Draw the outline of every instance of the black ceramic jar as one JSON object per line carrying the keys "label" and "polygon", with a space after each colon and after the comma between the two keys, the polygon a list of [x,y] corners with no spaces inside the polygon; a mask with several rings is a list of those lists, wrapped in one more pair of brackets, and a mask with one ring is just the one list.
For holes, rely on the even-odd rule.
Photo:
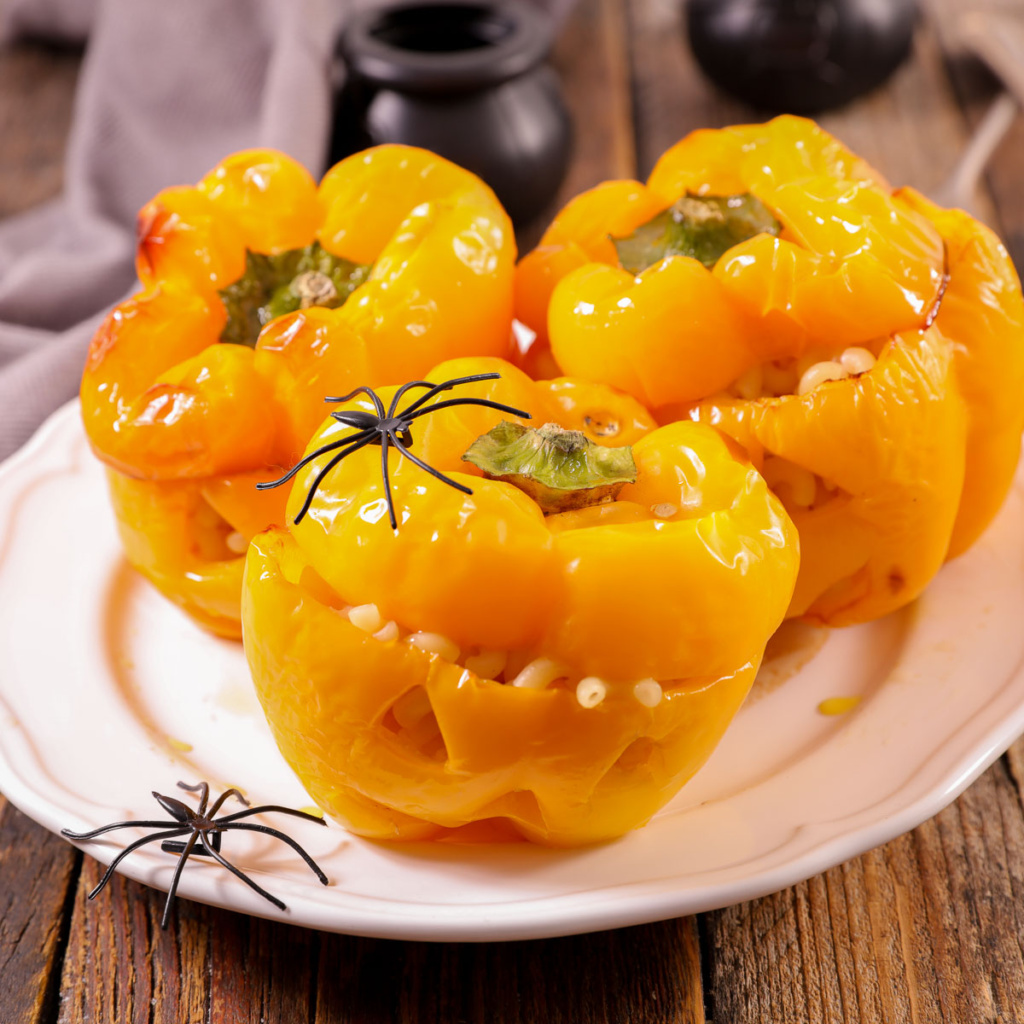
{"label": "black ceramic jar", "polygon": [[687,26],[691,48],[702,69],[719,86],[756,107],[776,111],[811,114],[845,103],[883,82],[909,53],[917,10],[916,0],[686,0]]}
{"label": "black ceramic jar", "polygon": [[337,107],[332,157],[337,160],[368,145],[403,142],[432,150],[481,176],[493,188],[517,225],[526,223],[550,205],[564,176],[571,149],[571,125],[554,72],[544,62],[553,40],[553,26],[543,11],[521,0],[446,0],[442,3],[414,2],[379,8],[351,17],[342,35],[340,49],[349,74]]}

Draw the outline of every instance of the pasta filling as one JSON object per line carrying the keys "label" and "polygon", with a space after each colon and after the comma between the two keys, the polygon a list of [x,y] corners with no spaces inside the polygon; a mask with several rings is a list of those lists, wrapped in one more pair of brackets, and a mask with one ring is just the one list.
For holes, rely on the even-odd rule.
{"label": "pasta filling", "polygon": [[[798,358],[768,362],[754,367],[738,378],[728,390],[725,398],[753,401],[791,396],[803,397],[829,383],[851,379],[870,372],[876,364],[877,357],[870,347],[852,346],[835,355],[814,351]],[[835,483],[783,457],[769,453],[765,456],[761,472],[772,491],[777,494],[787,510],[810,510],[819,508],[843,494]],[[880,339],[875,348],[882,347]]]}
{"label": "pasta filling", "polygon": [[[598,707],[612,691],[625,692],[642,705],[651,708],[658,706],[668,685],[650,678],[635,680],[611,680],[574,673],[569,667],[550,657],[517,650],[508,651],[478,647],[461,648],[451,638],[435,632],[411,630],[392,620],[385,620],[375,603],[353,606],[341,604],[336,597],[329,605],[352,624],[378,642],[407,644],[451,664],[460,666],[479,679],[497,684],[532,690],[557,689],[573,693],[582,707],[589,708]],[[403,704],[403,697],[394,708],[395,730],[407,727],[405,723],[416,715],[417,703]],[[323,599],[326,585],[321,579],[311,579],[312,569],[303,572],[302,585],[315,592],[318,599]]]}
{"label": "pasta filling", "polygon": [[772,361],[753,367],[738,378],[727,390],[726,397],[748,401],[793,395],[804,396],[827,382],[845,380],[872,371],[878,357],[871,348],[859,346],[845,348],[837,357],[819,351],[812,352],[798,358]]}

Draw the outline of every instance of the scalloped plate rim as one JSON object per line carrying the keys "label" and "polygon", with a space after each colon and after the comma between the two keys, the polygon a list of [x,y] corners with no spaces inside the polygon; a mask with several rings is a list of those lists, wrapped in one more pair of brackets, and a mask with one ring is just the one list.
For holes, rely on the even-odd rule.
{"label": "scalloped plate rim", "polygon": [[[914,828],[945,807],[998,758],[1024,729],[1024,666],[1019,663],[1013,674],[991,685],[991,697],[952,734],[964,744],[953,756],[948,744],[921,762],[902,786],[854,814],[831,823],[834,829],[792,857],[784,851],[793,837],[813,827],[794,820],[791,839],[763,855],[761,869],[686,888],[669,867],[664,878],[624,881],[595,890],[591,902],[580,902],[582,888],[544,897],[504,900],[497,891],[493,903],[404,902],[344,892],[344,904],[318,901],[318,886],[297,881],[298,898],[290,892],[291,911],[282,914],[240,885],[228,885],[210,872],[184,872],[181,896],[250,914],[331,931],[385,938],[442,941],[485,941],[551,937],[650,922],[708,910],[764,895],[804,880]],[[73,806],[67,807],[45,791],[46,764],[40,759],[35,780],[24,777],[24,764],[33,757],[15,752],[17,744],[35,742],[10,715],[5,697],[10,683],[0,677],[0,792],[30,817],[55,833],[79,816],[88,821],[72,790],[65,789]],[[77,399],[55,412],[26,445],[0,466],[0,498],[25,475],[67,471],[58,458],[70,442],[81,437]],[[126,859],[120,873],[148,885],[165,888],[174,862],[152,855]],[[81,845],[82,850],[106,865],[121,847]],[[900,801],[915,779],[926,774],[931,779],[923,791]],[[0,578],[5,571],[4,558],[10,538],[0,537]],[[339,830],[342,845],[366,843]],[[1002,703],[1010,706],[995,723],[987,723]],[[575,858],[578,851],[557,851],[556,857]],[[463,847],[461,857],[474,858],[473,847]],[[640,833],[634,833],[619,842],[628,842]],[[31,465],[41,455],[43,465]]]}

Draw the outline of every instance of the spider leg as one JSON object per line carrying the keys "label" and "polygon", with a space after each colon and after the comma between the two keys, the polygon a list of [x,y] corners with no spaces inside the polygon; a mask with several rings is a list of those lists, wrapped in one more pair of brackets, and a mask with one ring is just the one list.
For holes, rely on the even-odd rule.
{"label": "spider leg", "polygon": [[388,458],[389,442],[391,435],[389,431],[384,431],[381,438],[381,469],[385,495],[389,513],[389,517],[392,530],[397,530],[397,523],[389,476]]}
{"label": "spider leg", "polygon": [[158,821],[136,820],[112,823],[85,833],[76,833],[66,829],[62,829],[60,834],[66,838],[77,841],[90,840],[100,835],[113,830],[132,827],[153,828],[170,828],[175,829],[180,828],[180,823],[176,821]]}
{"label": "spider leg", "polygon": [[322,455],[360,440],[370,431],[364,430],[349,435],[338,441],[322,446],[303,458],[285,474],[276,480],[256,483],[256,489],[261,490],[271,489],[287,482],[299,472],[303,467]]}
{"label": "spider leg", "polygon": [[322,825],[326,827],[327,823],[323,818],[298,810],[278,805],[263,805],[255,807],[250,807],[246,810],[223,816],[217,819],[217,824],[229,823],[255,814],[273,812],[283,813]]}
{"label": "spider leg", "polygon": [[[162,851],[174,854],[181,854],[185,848],[186,842],[168,839],[163,841],[160,847]],[[216,849],[220,849],[221,832],[212,832],[212,841]],[[209,857],[204,848],[200,847],[192,851],[192,856]]]}
{"label": "spider leg", "polygon": [[224,867],[281,910],[287,910],[287,906],[282,901],[265,890],[234,865],[228,861],[218,852],[214,850],[208,841],[205,833],[200,833],[200,839],[208,853]]}
{"label": "spider leg", "polygon": [[427,464],[402,445],[392,436],[392,441],[400,453],[422,469],[441,481],[458,490],[466,494],[470,495],[474,492],[468,487],[453,480]]}
{"label": "spider leg", "polygon": [[367,395],[373,403],[377,411],[379,418],[386,418],[386,412],[382,401],[371,388],[365,386],[361,386],[356,388],[348,394],[343,396],[335,396],[325,397],[324,401],[327,403],[343,403],[352,399],[357,395],[361,393]]}
{"label": "spider leg", "polygon": [[374,440],[376,432],[358,443],[334,456],[319,472],[310,487],[300,511],[293,521],[296,525],[302,520],[311,505],[313,498],[323,479],[343,458]]}
{"label": "spider leg", "polygon": [[191,792],[197,792],[201,794],[198,808],[196,813],[200,816],[204,816],[207,801],[209,796],[209,785],[204,780],[195,785],[190,785],[179,780],[176,785],[182,789]]}
{"label": "spider leg", "polygon": [[99,894],[109,881],[119,863],[130,854],[142,846],[155,841],[185,834],[191,830],[186,827],[180,827],[175,829],[144,837],[130,844],[112,861],[98,884],[88,895],[88,899],[93,899]]}
{"label": "spider leg", "polygon": [[408,382],[400,387],[395,394],[389,406],[387,414],[389,418],[394,417],[398,408],[398,404],[401,399],[410,389],[418,387],[432,388],[436,386],[431,382],[423,380],[417,380]]}
{"label": "spider leg", "polygon": [[[160,926],[162,930],[166,930],[169,922],[171,909],[181,875],[188,858],[192,852],[201,833],[193,832],[186,843],[178,859],[164,906]],[[182,787],[191,789],[192,787]]]}
{"label": "spider leg", "polygon": [[298,853],[317,876],[321,883],[326,886],[329,882],[326,876],[309,854],[293,839],[280,831],[263,825],[235,822],[230,825],[231,829],[254,831],[269,835],[289,845]]}
{"label": "spider leg", "polygon": [[233,787],[226,790],[219,796],[206,814],[207,818],[213,818],[229,796],[233,795],[246,807],[250,806],[248,801],[238,789]]}
{"label": "spider leg", "polygon": [[489,380],[500,379],[500,373],[486,373],[457,378],[435,385],[405,410],[403,415],[412,412],[439,393],[449,390],[459,385]]}
{"label": "spider leg", "polygon": [[507,405],[489,400],[468,397],[466,398],[455,398],[439,402],[424,408],[420,408],[410,415],[403,413],[403,417],[411,420],[423,415],[449,407],[470,405],[481,406],[501,411],[526,419],[532,419],[531,414]]}

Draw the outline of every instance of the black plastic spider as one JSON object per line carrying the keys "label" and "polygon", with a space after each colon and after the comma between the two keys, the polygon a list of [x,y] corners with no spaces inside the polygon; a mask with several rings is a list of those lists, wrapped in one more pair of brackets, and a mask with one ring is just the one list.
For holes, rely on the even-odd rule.
{"label": "black plastic spider", "polygon": [[[178,781],[178,788],[200,793],[199,807],[194,810],[181,801],[152,791],[153,798],[173,817],[174,821],[125,821],[110,824],[85,833],[75,833],[63,828],[61,834],[71,840],[86,841],[113,830],[124,828],[160,828],[165,830],[132,842],[114,858],[99,883],[89,894],[88,899],[93,899],[104,889],[121,860],[142,846],[162,838],[161,850],[180,854],[167,897],[161,920],[161,928],[166,929],[181,874],[190,855],[210,856],[281,910],[288,909],[282,901],[265,890],[220,854],[221,833],[231,830],[254,831],[270,835],[292,847],[314,872],[323,886],[328,884],[327,877],[304,849],[294,840],[278,830],[259,824],[243,823],[239,819],[266,812],[284,813],[326,826],[323,819],[302,811],[276,805],[252,806],[236,788],[230,788],[221,794],[207,810],[209,787],[206,782],[191,785]],[[248,809],[216,818],[217,813],[230,795],[235,797]],[[170,841],[176,837],[188,835],[185,841]]]}
{"label": "black plastic spider", "polygon": [[[283,476],[274,481],[257,483],[257,488],[262,490],[279,486],[287,482],[306,465],[323,455],[333,451],[338,452],[317,474],[294,521],[297,525],[306,514],[316,492],[326,475],[347,456],[367,445],[376,444],[382,447],[381,468],[391,527],[397,530],[397,522],[388,472],[388,449],[393,446],[406,458],[439,480],[470,496],[472,490],[430,466],[409,451],[412,444],[411,425],[415,419],[432,412],[459,405],[474,405],[487,407],[526,419],[532,418],[529,413],[491,400],[478,398],[453,398],[430,405],[424,404],[440,393],[460,385],[501,378],[499,373],[486,373],[452,379],[436,385],[422,380],[408,382],[397,390],[387,411],[378,395],[368,386],[360,386],[345,396],[324,398],[327,403],[345,403],[361,393],[367,395],[376,407],[376,415],[362,410],[337,410],[330,415],[340,423],[357,428],[356,432],[337,441],[326,444],[307,455]],[[427,392],[404,409],[398,410],[399,401],[412,388],[428,388]]]}

